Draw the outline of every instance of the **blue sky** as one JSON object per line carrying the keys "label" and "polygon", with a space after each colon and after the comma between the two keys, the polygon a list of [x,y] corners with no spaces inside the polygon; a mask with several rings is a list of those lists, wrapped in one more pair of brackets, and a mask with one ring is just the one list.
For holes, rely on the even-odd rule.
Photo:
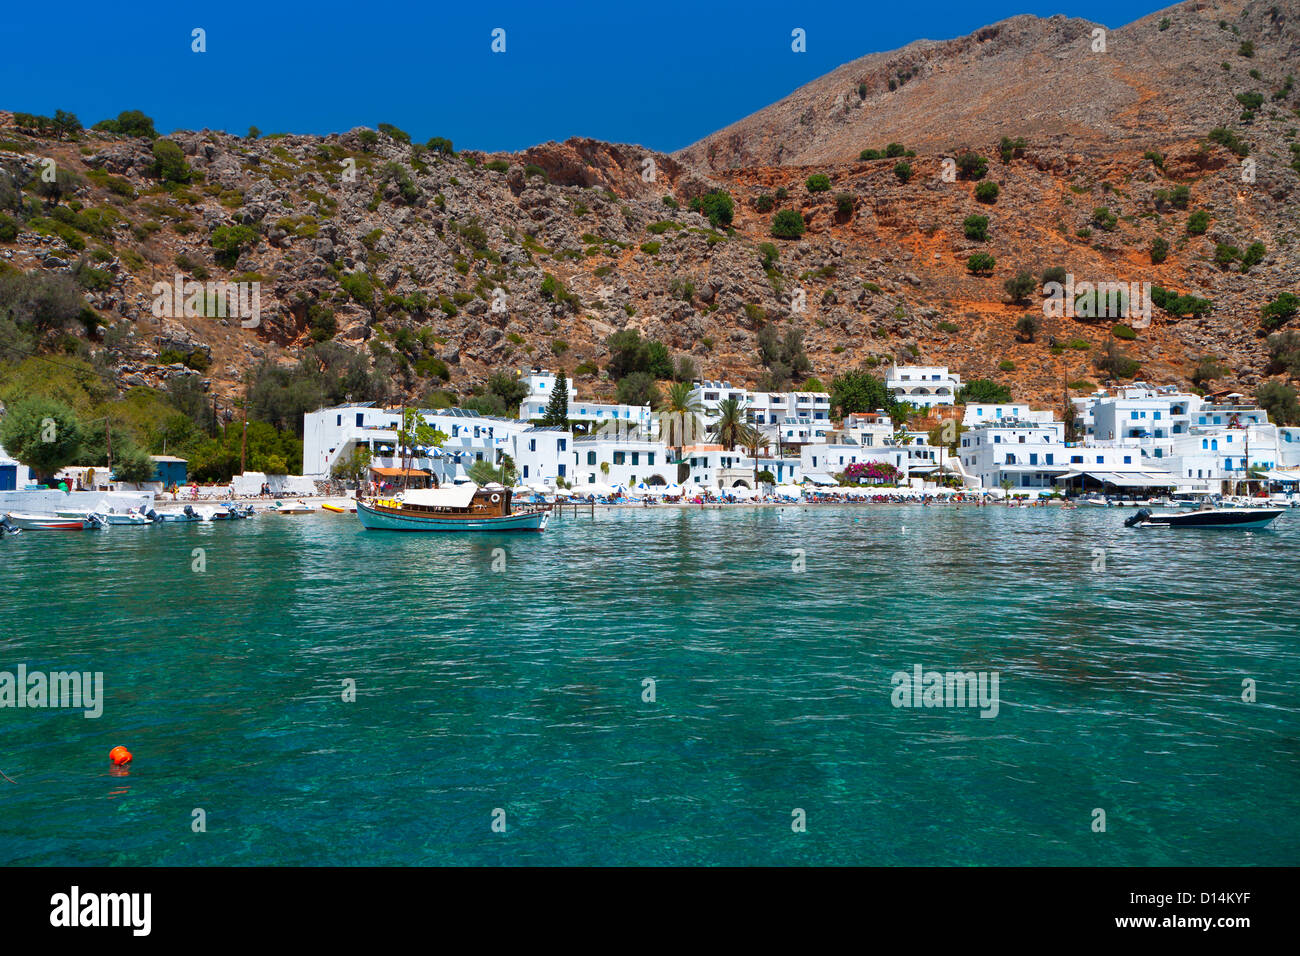
{"label": "blue sky", "polygon": [[[0,108],[48,114],[59,108],[74,111],[87,126],[124,109],[140,108],[153,117],[160,132],[207,127],[243,134],[252,124],[268,132],[326,133],[390,121],[422,141],[433,135],[450,137],[458,148],[510,150],[578,135],[670,151],[685,146],[852,59],[920,39],[947,40],[1017,13],[1066,14],[1117,27],[1167,5],[1167,0],[1018,0],[894,2],[687,2],[683,0],[616,0],[604,4],[558,0],[461,4],[273,0],[197,5],[188,13],[178,4],[131,6],[76,1],[53,8],[33,2],[13,3],[4,15],[4,52],[0,59]],[[191,53],[191,29],[206,29],[207,53]],[[807,53],[790,51],[793,28],[806,30]],[[506,30],[506,53],[491,53],[491,31]]]}

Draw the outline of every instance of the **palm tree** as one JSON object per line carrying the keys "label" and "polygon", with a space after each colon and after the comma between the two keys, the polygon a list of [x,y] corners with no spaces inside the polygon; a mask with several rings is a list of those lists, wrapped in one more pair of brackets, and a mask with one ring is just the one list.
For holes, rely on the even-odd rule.
{"label": "palm tree", "polygon": [[[675,450],[677,459],[681,457],[682,447],[688,438],[688,422],[693,426],[693,416],[699,415],[703,409],[701,401],[693,395],[692,385],[687,382],[679,382],[671,385],[666,396],[657,409],[660,414],[660,440]],[[689,431],[693,434],[694,428],[690,427]]]}
{"label": "palm tree", "polygon": [[738,399],[729,398],[720,402],[718,408],[718,418],[711,430],[713,434],[726,449],[734,449],[736,445],[742,443],[748,427],[742,405]]}
{"label": "palm tree", "polygon": [[760,449],[765,449],[770,445],[770,441],[757,426],[747,426],[743,440],[743,444],[753,460],[754,468],[754,487],[757,491],[758,483],[758,453]]}

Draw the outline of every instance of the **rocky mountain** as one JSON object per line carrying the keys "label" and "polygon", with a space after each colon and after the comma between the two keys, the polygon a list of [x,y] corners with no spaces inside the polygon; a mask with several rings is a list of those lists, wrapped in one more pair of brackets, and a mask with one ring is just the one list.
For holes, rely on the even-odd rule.
{"label": "rocky mountain", "polygon": [[[1199,0],[1111,30],[1076,19],[1015,17],[958,40],[917,43],[855,61],[675,155],[575,138],[509,155],[416,144],[391,125],[328,136],[243,137],[207,130],[169,134],[181,158],[149,137],[91,130],[71,139],[36,127],[23,114],[0,113],[0,168],[9,175],[11,237],[0,219],[0,261],[20,270],[75,274],[99,317],[98,328],[71,331],[124,388],[200,371],[215,394],[230,397],[255,364],[295,364],[317,342],[332,340],[378,371],[389,399],[416,399],[438,390],[465,397],[497,371],[534,363],[568,368],[582,394],[611,394],[605,339],[629,327],[688,356],[705,376],[757,383],[764,373],[756,344],[761,327],[800,331],[813,374],[826,384],[839,371],[901,360],[948,364],[968,378],[993,378],[1032,402],[1057,405],[1065,382],[1082,389],[1117,372],[1097,368],[1097,356],[1116,345],[1141,366],[1126,372],[1153,381],[1189,381],[1204,356],[1221,360],[1214,386],[1253,388],[1276,372],[1260,310],[1297,286],[1300,97],[1289,74],[1300,62],[1300,4]],[[1037,282],[1054,268],[1082,281],[1148,282],[1184,300],[1130,331],[1109,320],[1042,317]],[[245,329],[238,318],[154,314],[154,286],[179,274],[191,279],[261,282],[261,321]],[[774,217],[791,210],[800,223],[787,239],[773,236]],[[1034,289],[1014,295],[1004,285],[1021,272],[1032,276]],[[42,190],[41,173],[51,158],[66,178]],[[730,216],[717,203],[691,204],[722,190],[733,200]],[[1016,326],[1025,314],[1038,316],[1036,331]]]}

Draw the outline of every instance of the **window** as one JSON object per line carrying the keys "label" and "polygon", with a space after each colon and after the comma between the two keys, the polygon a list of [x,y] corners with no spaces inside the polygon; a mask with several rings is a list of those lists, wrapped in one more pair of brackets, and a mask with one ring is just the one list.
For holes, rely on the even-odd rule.
{"label": "window", "polygon": [[523,477],[528,479],[529,475],[529,466],[524,464],[523,469]]}
{"label": "window", "polygon": [[596,453],[593,451],[589,451],[587,455],[587,465],[596,465]]}
{"label": "window", "polygon": [[632,458],[631,465],[635,466],[639,465],[639,452],[632,452]]}
{"label": "window", "polygon": [[567,450],[567,439],[560,438],[557,443],[557,451],[563,452]]}
{"label": "window", "polygon": [[650,466],[654,466],[655,462],[655,453],[650,451],[647,455],[647,464]]}
{"label": "window", "polygon": [[536,452],[536,439],[529,439],[529,452]]}
{"label": "window", "polygon": [[336,416],[336,427],[341,427],[341,422],[342,416],[340,414]]}
{"label": "window", "polygon": [[1122,457],[1125,464],[1131,464],[1132,460],[1131,455],[1126,455]]}
{"label": "window", "polygon": [[1083,463],[1083,459],[1082,455],[1075,455],[1070,458],[1071,463],[1076,463],[1080,464]]}
{"label": "window", "polygon": [[1029,464],[1034,465],[1038,465],[1038,455],[1035,453],[1030,453],[1029,458]]}
{"label": "window", "polygon": [[561,462],[558,466],[558,475],[562,477],[566,475],[566,465]]}
{"label": "window", "polygon": [[1054,455],[1051,453],[1045,453],[1045,465],[1054,465]]}

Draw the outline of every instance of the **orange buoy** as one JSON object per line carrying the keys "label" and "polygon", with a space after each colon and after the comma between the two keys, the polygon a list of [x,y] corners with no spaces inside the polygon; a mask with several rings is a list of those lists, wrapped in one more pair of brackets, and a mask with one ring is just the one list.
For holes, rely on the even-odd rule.
{"label": "orange buoy", "polygon": [[110,752],[110,759],[115,766],[121,766],[132,762],[132,754],[123,746],[120,745],[113,748]]}

